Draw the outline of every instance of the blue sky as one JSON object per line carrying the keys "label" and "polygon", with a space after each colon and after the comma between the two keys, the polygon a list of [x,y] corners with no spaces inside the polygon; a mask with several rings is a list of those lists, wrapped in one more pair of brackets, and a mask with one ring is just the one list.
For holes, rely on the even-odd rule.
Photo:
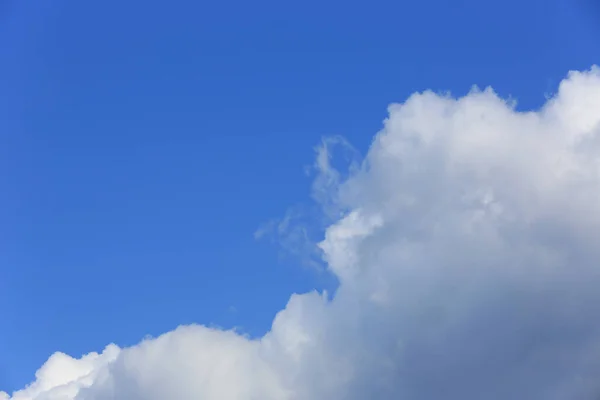
{"label": "blue sky", "polygon": [[0,390],[21,388],[52,352],[59,350],[76,356],[109,344],[132,345],[147,334],[156,335],[191,322],[239,327],[255,336],[268,330],[274,314],[284,306],[290,294],[331,285],[330,280],[289,257],[280,259],[278,247],[252,237],[257,228],[295,204],[309,204],[310,181],[303,171],[314,159],[313,147],[326,135],[341,134],[364,153],[382,122],[388,103],[404,100],[410,93],[430,88],[464,95],[472,85],[492,86],[503,96],[515,96],[522,109],[540,106],[570,69],[585,69],[600,61],[598,18],[590,15],[594,7],[565,0],[447,1],[305,2],[294,4],[275,2],[105,1],[101,2],[31,1],[4,0],[0,9],[0,154],[2,191],[0,217]]}

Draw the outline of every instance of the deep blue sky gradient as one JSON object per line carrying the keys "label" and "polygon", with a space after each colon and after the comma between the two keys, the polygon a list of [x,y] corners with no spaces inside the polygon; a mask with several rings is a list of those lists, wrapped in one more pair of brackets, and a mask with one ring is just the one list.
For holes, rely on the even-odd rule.
{"label": "deep blue sky gradient", "polygon": [[387,104],[428,88],[464,95],[474,84],[494,87],[502,96],[514,96],[522,109],[540,106],[569,69],[585,69],[600,61],[599,8],[591,1],[578,3],[568,0],[444,1],[440,0],[351,2],[333,1],[276,2],[118,1],[0,1],[0,391],[22,387],[52,352],[59,350],[78,356],[112,342],[131,346],[147,334],[156,335],[186,323],[215,324],[226,327],[238,326],[253,335],[263,334],[290,294],[330,285],[328,279],[290,259],[279,260],[277,247],[253,239],[253,232],[270,218],[282,216],[288,206],[309,202],[310,181],[302,169],[313,161],[313,148],[323,135],[342,134],[364,153],[385,116]]}

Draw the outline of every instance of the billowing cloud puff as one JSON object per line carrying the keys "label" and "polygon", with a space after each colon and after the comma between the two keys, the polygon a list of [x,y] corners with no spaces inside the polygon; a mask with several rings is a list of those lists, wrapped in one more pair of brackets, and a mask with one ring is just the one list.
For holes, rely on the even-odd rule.
{"label": "billowing cloud puff", "polygon": [[319,247],[330,272],[339,279],[339,287],[332,296],[315,292],[292,296],[286,308],[277,314],[270,330],[263,338],[251,339],[232,332],[189,325],[129,348],[107,347],[102,354],[92,353],[77,360],[57,352],[38,372],[34,384],[5,398],[17,400],[155,400],[172,399],[243,400],[482,399],[597,399],[600,395],[600,84],[600,68],[584,72],[572,72],[561,84],[557,94],[538,111],[521,112],[490,90],[472,92],[458,99],[429,92],[412,95],[405,103],[391,105],[383,130],[377,134],[362,164],[345,178],[331,170],[326,153],[319,153],[322,190],[343,214],[327,228]]}

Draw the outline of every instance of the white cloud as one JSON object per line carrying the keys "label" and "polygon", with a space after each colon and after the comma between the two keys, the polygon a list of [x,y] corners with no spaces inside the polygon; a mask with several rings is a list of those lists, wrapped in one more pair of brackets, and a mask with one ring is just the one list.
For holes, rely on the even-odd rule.
{"label": "white cloud", "polygon": [[447,399],[594,399],[600,396],[600,194],[600,68],[571,74],[563,81],[557,94],[539,111],[522,113],[489,90],[475,91],[459,99],[427,92],[411,96],[405,103],[390,106],[383,130],[378,133],[361,167],[344,180],[321,154],[322,177],[316,192],[327,196],[344,215],[328,228],[320,247],[330,270],[341,282],[333,298],[315,292],[292,296],[286,308],[275,317],[271,331],[255,341],[230,331],[221,331],[198,326],[183,327],[125,350],[109,346],[102,355],[90,354],[77,361],[57,352],[37,373],[35,384],[11,396],[15,400],[275,399],[279,400],[392,399],[430,400]]}
{"label": "white cloud", "polygon": [[[13,393],[12,400],[45,399],[51,400],[68,399],[74,399],[81,389],[89,386],[97,379],[99,374],[103,372],[103,368],[113,362],[119,357],[120,349],[113,344],[106,347],[102,354],[90,353],[79,359],[75,359],[65,354],[58,352],[51,356],[47,362],[36,372],[36,381],[24,390]],[[0,392],[0,399],[11,398],[6,393]]]}

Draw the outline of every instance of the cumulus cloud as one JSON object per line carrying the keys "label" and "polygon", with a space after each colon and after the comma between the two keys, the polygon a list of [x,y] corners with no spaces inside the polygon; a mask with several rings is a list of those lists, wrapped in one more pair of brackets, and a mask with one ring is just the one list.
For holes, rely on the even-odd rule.
{"label": "cumulus cloud", "polygon": [[262,338],[250,339],[232,331],[222,331],[199,326],[185,326],[127,349],[110,346],[101,354],[92,353],[77,360],[57,352],[38,372],[34,384],[5,398],[19,400],[101,400],[216,399],[220,400],[399,399],[423,400],[454,399],[598,399],[600,393],[600,139],[600,69],[571,73],[541,109],[523,113],[490,90],[474,90],[460,99],[428,92],[414,94],[402,104],[391,105],[383,129],[378,133],[362,163],[343,179],[320,154],[323,174],[317,181],[319,191],[341,214],[329,225],[319,246],[329,271],[337,277],[339,286],[333,295],[314,292],[292,296],[285,309],[276,314],[270,331]]}

